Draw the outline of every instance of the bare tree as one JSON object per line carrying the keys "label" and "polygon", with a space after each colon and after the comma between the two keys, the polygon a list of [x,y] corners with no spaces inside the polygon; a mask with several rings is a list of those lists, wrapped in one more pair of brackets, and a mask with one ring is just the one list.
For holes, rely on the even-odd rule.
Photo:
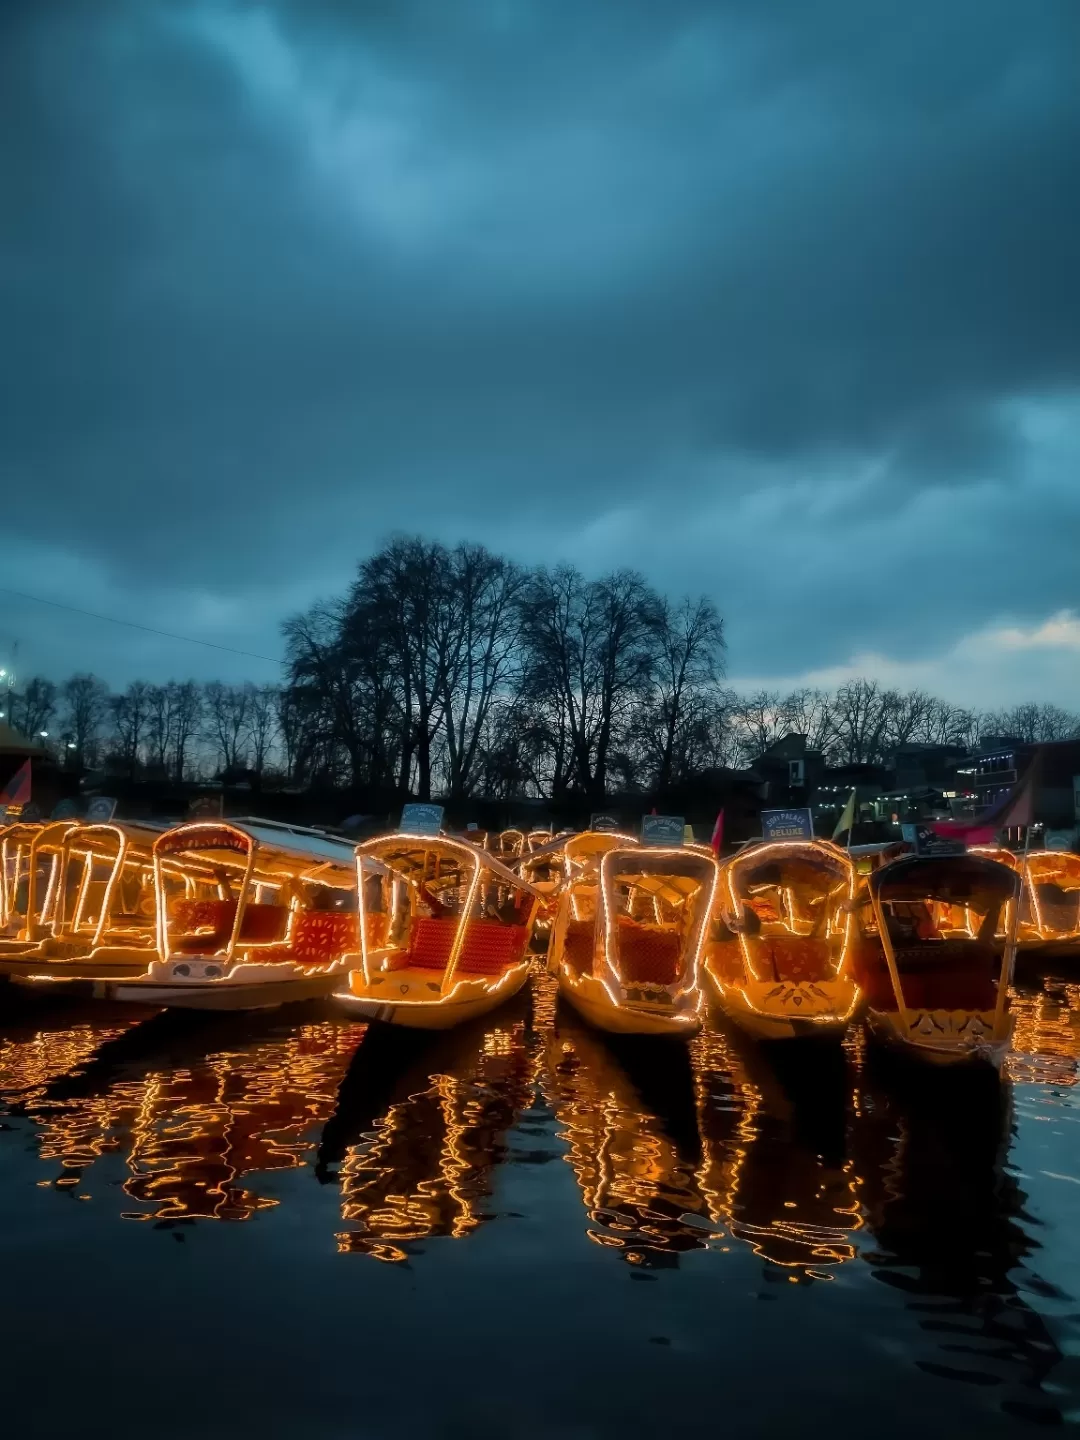
{"label": "bare tree", "polygon": [[636,703],[648,687],[657,659],[658,598],[637,573],[621,570],[595,582],[587,582],[575,568],[563,565],[552,571],[541,569],[532,576],[523,596],[523,637],[526,649],[525,688],[529,700],[559,714],[566,730],[575,781],[581,792],[598,800],[604,795],[610,754]]}
{"label": "bare tree", "polygon": [[71,759],[79,768],[97,763],[101,731],[108,712],[109,691],[104,682],[91,673],[74,675],[66,681],[62,688],[64,706],[61,725],[71,747]]}
{"label": "bare tree", "polygon": [[109,709],[112,725],[116,756],[130,778],[135,776],[142,758],[142,749],[150,717],[150,701],[151,687],[144,681],[133,681],[122,694],[111,696],[109,700]]}
{"label": "bare tree", "polygon": [[749,696],[740,698],[735,705],[734,719],[739,732],[745,759],[751,760],[760,756],[776,741],[789,732],[788,723],[780,695],[776,692],[761,690]]}
{"label": "bare tree", "polygon": [[446,590],[435,630],[439,659],[435,670],[440,682],[444,732],[446,740],[448,791],[455,798],[469,794],[474,786],[481,746],[495,700],[517,672],[522,619],[519,602],[526,577],[521,568],[476,545],[461,545],[450,554]]}
{"label": "bare tree", "polygon": [[700,762],[711,717],[721,705],[718,689],[724,644],[723,623],[713,603],[705,596],[694,601],[687,597],[677,607],[664,600],[657,606],[657,647],[654,684],[639,710],[636,737],[654,786],[664,791],[676,781],[682,781]]}
{"label": "bare tree", "polygon": [[260,780],[266,768],[268,756],[278,730],[278,687],[270,685],[258,686],[248,684],[245,689],[247,695],[246,734],[252,770]]}
{"label": "bare tree", "polygon": [[189,747],[198,730],[202,717],[203,703],[201,689],[194,680],[181,682],[170,681],[168,687],[172,720],[172,757],[174,778],[178,783],[184,780],[187,772]]}
{"label": "bare tree", "polygon": [[43,677],[37,676],[30,679],[20,691],[15,690],[9,691],[10,709],[10,723],[18,730],[32,738],[48,732],[57,712],[58,692],[56,683]]}
{"label": "bare tree", "polygon": [[206,738],[214,750],[216,760],[220,773],[245,769],[246,757],[244,746],[247,723],[249,696],[245,687],[215,681],[206,683],[203,689],[203,719]]}

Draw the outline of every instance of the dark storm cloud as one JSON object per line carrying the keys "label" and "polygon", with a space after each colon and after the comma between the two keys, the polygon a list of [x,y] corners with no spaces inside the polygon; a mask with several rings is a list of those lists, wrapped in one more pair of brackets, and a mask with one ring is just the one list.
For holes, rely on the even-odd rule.
{"label": "dark storm cloud", "polygon": [[[173,627],[266,650],[280,609],[343,583],[356,556],[394,527],[480,537],[532,560],[570,554],[591,569],[630,559],[667,587],[709,587],[727,613],[737,668],[774,673],[839,662],[860,648],[907,656],[1008,610],[1035,617],[1077,604],[1075,455],[1024,417],[1066,414],[1080,363],[1078,6],[962,0],[930,7],[866,3],[445,3],[95,4],[6,6],[0,53],[0,292],[6,337],[0,361],[0,473],[9,539],[25,542],[21,589],[138,602]],[[906,589],[903,607],[882,580],[891,570]]]}

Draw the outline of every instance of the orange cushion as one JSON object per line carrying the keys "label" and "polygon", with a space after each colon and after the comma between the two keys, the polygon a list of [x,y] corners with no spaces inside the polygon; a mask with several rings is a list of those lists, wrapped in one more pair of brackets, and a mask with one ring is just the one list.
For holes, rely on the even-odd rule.
{"label": "orange cushion", "polygon": [[520,962],[524,954],[528,933],[527,925],[506,925],[490,920],[472,920],[469,925],[457,967],[459,973],[474,975],[499,975],[506,969]]}
{"label": "orange cushion", "polygon": [[564,941],[563,958],[569,969],[579,975],[592,972],[595,925],[593,919],[583,920],[570,919],[567,923]]}
{"label": "orange cushion", "polygon": [[681,949],[680,937],[674,932],[639,924],[620,916],[618,932],[619,971],[624,984],[640,984],[645,983],[671,985],[678,978]]}

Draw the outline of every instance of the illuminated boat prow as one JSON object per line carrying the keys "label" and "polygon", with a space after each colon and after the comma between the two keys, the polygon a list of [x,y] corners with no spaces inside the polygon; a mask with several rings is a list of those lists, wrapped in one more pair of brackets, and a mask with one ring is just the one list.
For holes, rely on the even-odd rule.
{"label": "illuminated boat prow", "polygon": [[27,953],[0,955],[0,973],[15,979],[34,977],[41,981],[74,981],[109,973],[121,976],[146,970],[157,940],[153,845],[161,830],[133,823],[67,823],[58,841],[50,839],[47,826],[37,852],[34,885],[51,884],[53,895],[39,924],[40,937]]}
{"label": "illuminated boat prow", "polygon": [[857,875],[851,860],[843,849],[824,839],[757,843],[746,847],[724,865],[712,932],[705,949],[704,968],[723,1011],[742,1028],[759,1039],[841,1037],[856,1009],[859,989],[849,965],[855,923],[851,910]]}
{"label": "illuminated boat prow", "polygon": [[1015,922],[1004,937],[998,931],[1004,911],[1015,908],[1021,887],[1018,873],[984,856],[964,854],[947,856],[911,856],[892,862],[870,875],[861,911],[863,936],[855,950],[855,967],[866,995],[868,1023],[872,1036],[913,1056],[942,1066],[978,1062],[1001,1066],[1011,1038],[1012,1021],[1008,1011],[1008,991],[1015,954]]}
{"label": "illuminated boat prow", "polygon": [[347,988],[337,990],[339,1000],[364,1017],[414,1028],[444,1029],[487,1013],[520,990],[529,976],[529,940],[543,896],[491,854],[444,835],[398,833],[366,842],[356,850],[361,914],[362,962],[352,969]]}
{"label": "illuminated boat prow", "polygon": [[639,846],[632,838],[611,832],[587,832],[567,840],[564,854],[565,878],[552,940],[549,965],[558,973],[560,992],[589,1022],[611,1033],[650,1035],[692,1036],[701,1029],[703,1004],[699,975],[700,953],[717,884],[718,866],[711,853],[677,847]]}
{"label": "illuminated boat prow", "polygon": [[94,992],[124,1001],[196,1009],[259,1009],[330,994],[356,957],[359,945],[355,866],[349,841],[258,820],[189,822],[160,834],[153,847],[158,935],[155,955],[143,974],[117,982],[105,975]]}

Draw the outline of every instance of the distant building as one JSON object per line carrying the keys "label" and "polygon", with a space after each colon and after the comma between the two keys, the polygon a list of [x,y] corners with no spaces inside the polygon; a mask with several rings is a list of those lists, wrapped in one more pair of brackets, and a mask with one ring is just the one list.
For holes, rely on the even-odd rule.
{"label": "distant building", "polygon": [[991,806],[1013,788],[1028,770],[1038,753],[1041,757],[1034,807],[1035,823],[1052,829],[1066,829],[1080,824],[1080,739],[1039,743],[1028,742],[1007,737],[986,737],[977,749],[961,760],[956,767],[957,791],[969,797],[970,812],[976,814]]}

